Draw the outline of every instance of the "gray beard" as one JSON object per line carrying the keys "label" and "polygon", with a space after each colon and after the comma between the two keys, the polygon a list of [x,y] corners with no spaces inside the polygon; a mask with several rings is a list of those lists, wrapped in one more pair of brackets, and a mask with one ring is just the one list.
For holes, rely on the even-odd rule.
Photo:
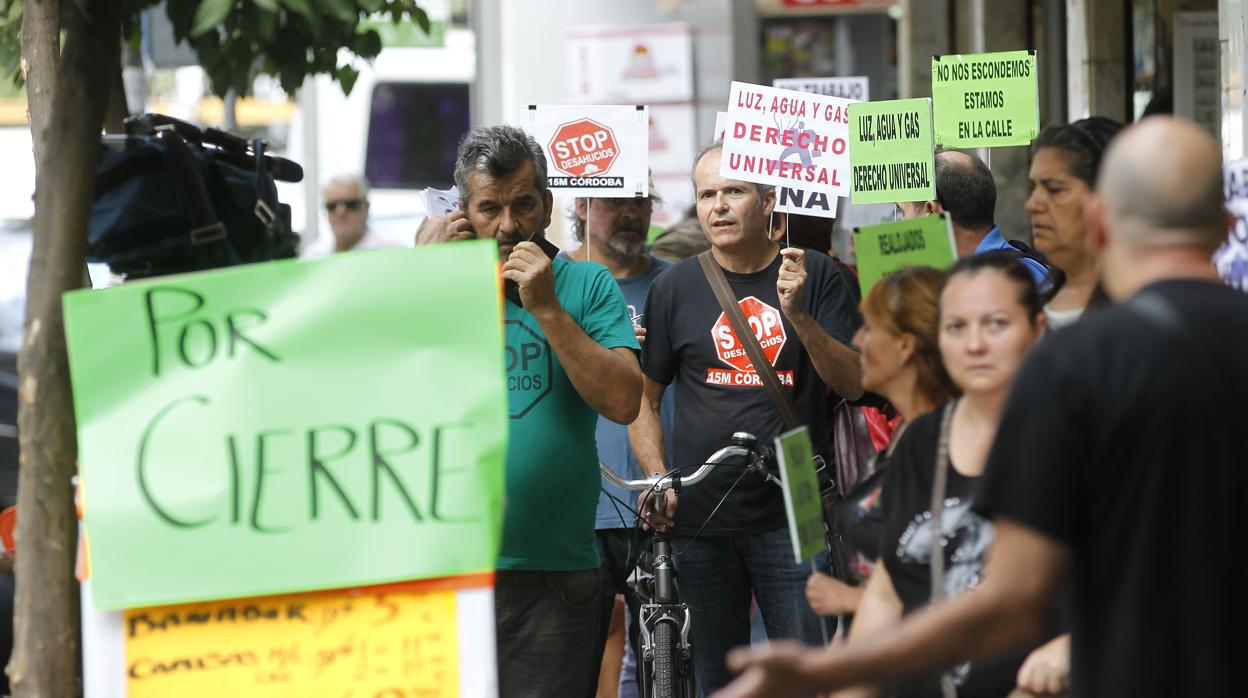
{"label": "gray beard", "polygon": [[646,241],[644,236],[613,236],[606,241],[604,248],[607,253],[617,260],[629,260],[637,257],[645,252]]}

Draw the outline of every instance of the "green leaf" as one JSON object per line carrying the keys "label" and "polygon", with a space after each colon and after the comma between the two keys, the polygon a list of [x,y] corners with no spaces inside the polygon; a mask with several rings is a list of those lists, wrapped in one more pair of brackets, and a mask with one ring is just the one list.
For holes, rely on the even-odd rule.
{"label": "green leaf", "polygon": [[307,0],[281,0],[281,4],[305,19],[310,29],[313,38],[319,38],[322,27],[322,22],[320,16],[316,13]]}
{"label": "green leaf", "polygon": [[358,0],[358,6],[365,12],[369,14],[378,12],[385,6],[385,0]]}
{"label": "green leaf", "polygon": [[413,19],[421,29],[426,36],[431,35],[431,24],[427,14],[423,9],[416,7],[410,13]]}
{"label": "green leaf", "polygon": [[359,9],[353,0],[314,0],[325,12],[325,14],[335,18],[345,23],[353,24],[359,21]]}
{"label": "green leaf", "polygon": [[190,34],[191,37],[197,37],[211,30],[224,21],[233,6],[233,0],[202,0],[197,9]]}
{"label": "green leaf", "polygon": [[250,0],[258,7],[268,13],[275,15],[281,10],[277,0]]}
{"label": "green leaf", "polygon": [[342,88],[345,95],[349,96],[359,76],[359,71],[349,65],[345,65],[338,68],[336,73],[336,77]]}

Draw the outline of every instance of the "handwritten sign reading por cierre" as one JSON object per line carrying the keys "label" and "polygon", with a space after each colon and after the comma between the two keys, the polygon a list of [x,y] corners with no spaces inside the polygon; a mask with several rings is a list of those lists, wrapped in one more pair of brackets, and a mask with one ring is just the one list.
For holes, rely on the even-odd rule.
{"label": "handwritten sign reading por cierre", "polygon": [[304,262],[276,262],[66,294],[64,306],[76,411],[96,607],[107,609],[339,588],[493,570],[501,529],[502,470],[507,426],[496,246],[485,241],[414,249],[361,252]]}
{"label": "handwritten sign reading por cierre", "polygon": [[945,213],[906,220],[901,220],[857,229],[854,233],[855,252],[857,257],[860,285],[864,297],[877,282],[885,276],[907,266],[929,266],[941,269],[947,268],[955,261],[956,255],[951,226]]}
{"label": "handwritten sign reading por cierre", "polygon": [[782,187],[823,193],[828,196],[845,196],[849,195],[848,112],[849,100],[733,81],[731,86],[720,171],[721,176]]}
{"label": "handwritten sign reading por cierre", "polygon": [[938,56],[932,60],[932,94],[936,146],[947,148],[966,148],[1028,145],[1037,135],[1039,126],[1037,64],[1035,53],[1026,50],[1000,53]]}
{"label": "handwritten sign reading por cierre", "polygon": [[850,120],[853,204],[925,201],[935,198],[934,149],[930,100],[924,98],[850,104]]}
{"label": "handwritten sign reading por cierre", "polygon": [[458,645],[457,594],[455,589],[421,590],[419,585],[399,585],[346,592],[327,592],[136,609],[124,612],[127,698],[245,696],[260,698],[283,696],[336,696],[426,698],[459,698],[461,681]]}

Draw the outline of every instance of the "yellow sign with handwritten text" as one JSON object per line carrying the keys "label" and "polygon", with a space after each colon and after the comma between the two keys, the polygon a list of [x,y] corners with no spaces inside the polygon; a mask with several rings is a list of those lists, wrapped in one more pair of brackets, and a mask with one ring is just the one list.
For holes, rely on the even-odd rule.
{"label": "yellow sign with handwritten text", "polygon": [[246,696],[253,698],[324,696],[330,698],[458,698],[459,692],[456,591],[420,583],[369,588],[347,592],[312,593],[126,610],[125,615],[128,698],[179,696],[183,698]]}

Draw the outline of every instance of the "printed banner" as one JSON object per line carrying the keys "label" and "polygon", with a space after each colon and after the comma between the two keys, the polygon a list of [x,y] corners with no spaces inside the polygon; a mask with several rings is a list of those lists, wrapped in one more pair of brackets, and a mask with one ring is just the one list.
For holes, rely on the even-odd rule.
{"label": "printed banner", "polygon": [[603,197],[612,198],[645,197],[649,195],[649,109],[644,106],[597,106],[529,105],[522,118],[522,127],[545,149],[549,186],[555,193],[573,197]]}
{"label": "printed banner", "polygon": [[808,428],[804,426],[779,435],[775,439],[775,451],[777,455],[788,524],[796,562],[802,562],[811,559],[827,548],[822,507],[817,476],[813,460],[814,454]]}
{"label": "printed banner", "polygon": [[1231,227],[1226,241],[1214,255],[1214,262],[1220,276],[1227,284],[1242,291],[1248,292],[1248,160],[1240,160],[1224,165],[1224,186],[1227,210],[1237,218]]}
{"label": "printed banner", "polygon": [[936,146],[944,148],[970,148],[1029,145],[1039,132],[1039,117],[1037,63],[1035,52],[1013,51],[999,53],[937,56],[932,60],[932,95]]}
{"label": "printed banner", "polygon": [[852,202],[856,204],[910,202],[935,199],[934,148],[930,99],[912,99],[850,104],[850,148],[852,167]]}
{"label": "printed banner", "polygon": [[428,247],[357,252],[304,262],[284,261],[136,282],[105,290],[66,293],[64,305],[96,608],[109,609],[276,594],[459,575],[493,570],[500,539],[507,410],[496,244],[482,241]]}
{"label": "printed banner", "polygon": [[848,77],[785,78],[773,79],[773,87],[828,96],[861,101],[869,101],[869,77],[865,76]]}
{"label": "printed banner", "polygon": [[864,297],[881,278],[907,266],[929,266],[941,269],[949,267],[956,259],[956,248],[953,241],[951,223],[944,212],[934,215],[887,223],[855,230],[854,239],[861,291]]}
{"label": "printed banner", "polygon": [[[830,218],[836,218],[838,197],[819,191],[807,191],[782,186],[776,188],[777,199],[775,208],[775,212],[796,214]],[[723,141],[728,117],[728,112],[717,112],[715,131],[715,140]]]}
{"label": "printed banner", "polygon": [[725,177],[795,189],[819,192],[829,196],[849,196],[848,100],[733,81],[731,88],[720,174]]}

